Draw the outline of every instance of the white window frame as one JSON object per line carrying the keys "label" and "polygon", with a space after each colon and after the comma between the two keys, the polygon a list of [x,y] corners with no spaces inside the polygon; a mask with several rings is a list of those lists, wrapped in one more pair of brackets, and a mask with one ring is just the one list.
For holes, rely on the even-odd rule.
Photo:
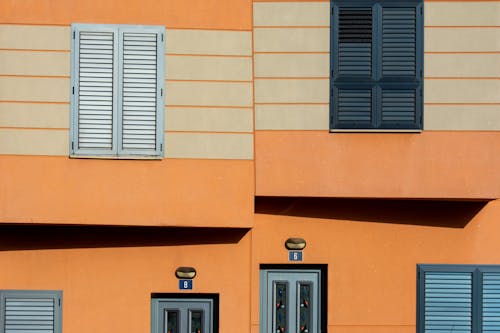
{"label": "white window frame", "polygon": [[[69,145],[70,157],[85,158],[144,159],[160,159],[164,157],[165,76],[165,26],[124,25],[102,24],[80,24],[76,23],[71,25],[71,74],[70,97],[70,140]],[[79,71],[79,32],[114,32],[113,51],[113,104],[113,115],[112,125],[113,130],[112,149],[83,149],[78,147],[78,137]],[[136,149],[131,150],[122,149],[122,111],[123,100],[121,92],[123,81],[123,66],[121,62],[123,49],[123,41],[122,34],[127,32],[138,33],[152,33],[157,34],[157,48],[156,53],[157,57],[156,88],[157,93],[156,100],[156,150]]]}

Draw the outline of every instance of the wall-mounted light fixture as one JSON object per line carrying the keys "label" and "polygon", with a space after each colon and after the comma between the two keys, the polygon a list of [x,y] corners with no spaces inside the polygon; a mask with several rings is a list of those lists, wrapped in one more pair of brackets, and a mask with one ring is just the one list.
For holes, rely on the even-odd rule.
{"label": "wall-mounted light fixture", "polygon": [[306,246],[306,241],[302,238],[288,238],[285,242],[285,247],[289,250],[303,250]]}
{"label": "wall-mounted light fixture", "polygon": [[180,279],[192,279],[196,276],[196,272],[195,268],[191,267],[178,267],[175,272],[176,277]]}

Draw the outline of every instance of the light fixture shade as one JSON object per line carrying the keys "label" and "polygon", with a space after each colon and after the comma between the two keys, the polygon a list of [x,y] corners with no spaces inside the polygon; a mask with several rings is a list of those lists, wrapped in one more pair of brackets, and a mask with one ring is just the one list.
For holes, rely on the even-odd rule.
{"label": "light fixture shade", "polygon": [[175,272],[176,277],[180,279],[193,279],[196,275],[197,272],[196,272],[195,268],[191,267],[178,267]]}
{"label": "light fixture shade", "polygon": [[289,250],[302,250],[306,247],[306,243],[305,239],[301,238],[288,238],[285,242],[285,247]]}

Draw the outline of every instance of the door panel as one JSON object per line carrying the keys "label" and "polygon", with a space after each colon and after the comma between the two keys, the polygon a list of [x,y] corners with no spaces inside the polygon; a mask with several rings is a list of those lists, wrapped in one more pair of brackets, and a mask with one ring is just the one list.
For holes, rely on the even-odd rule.
{"label": "door panel", "polygon": [[271,269],[269,270],[261,270],[261,333],[320,333],[320,317],[321,313],[320,308],[321,301],[320,296],[321,274],[319,270]]}
{"label": "door panel", "polygon": [[209,299],[153,299],[152,303],[153,313],[153,321],[152,323],[153,333],[213,333],[213,300]]}

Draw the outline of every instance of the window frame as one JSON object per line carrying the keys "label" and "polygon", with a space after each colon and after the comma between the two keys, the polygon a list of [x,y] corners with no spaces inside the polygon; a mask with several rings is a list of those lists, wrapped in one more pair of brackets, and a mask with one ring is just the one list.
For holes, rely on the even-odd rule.
{"label": "window frame", "polygon": [[[407,132],[418,133],[423,130],[424,72],[424,5],[423,0],[330,0],[330,61],[329,132]],[[383,7],[416,7],[415,38],[415,77],[383,77],[382,66],[382,11]],[[370,7],[372,11],[372,72],[370,77],[340,76],[338,60],[339,56],[338,15],[340,7],[354,8],[359,7]],[[371,91],[371,122],[354,121],[348,122],[340,122],[337,117],[338,113],[338,85],[347,89],[362,89]],[[385,87],[389,89],[385,91],[406,90],[415,90],[415,123],[382,121],[382,89]],[[410,82],[410,78],[414,78],[414,82]]]}
{"label": "window frame", "polygon": [[5,304],[6,298],[52,298],[54,301],[54,328],[53,333],[62,333],[62,290],[0,290],[0,333],[5,333],[5,312]]}
{"label": "window frame", "polygon": [[431,272],[450,273],[471,273],[472,285],[471,333],[478,333],[482,332],[483,299],[483,280],[482,278],[484,273],[500,273],[500,265],[484,265],[466,264],[462,265],[456,264],[417,264],[417,306],[416,329],[417,333],[425,333],[425,273]]}
{"label": "window frame", "polygon": [[[99,158],[122,159],[164,159],[165,83],[165,27],[156,25],[97,24],[73,23],[71,27],[70,76],[70,123],[69,144],[70,158]],[[80,31],[87,32],[113,32],[115,37],[113,44],[113,62],[117,65],[113,66],[113,76],[112,131],[112,149],[91,149],[78,147],[78,121],[79,113],[78,106],[79,98],[78,93],[80,84],[78,75],[80,68],[77,62],[80,56],[79,37],[76,37]],[[123,41],[122,34],[127,33],[157,33],[157,44],[156,89],[157,93],[156,100],[156,149],[148,151],[143,149],[129,150],[122,148],[123,133],[122,132],[123,98],[121,90],[123,83]]]}

